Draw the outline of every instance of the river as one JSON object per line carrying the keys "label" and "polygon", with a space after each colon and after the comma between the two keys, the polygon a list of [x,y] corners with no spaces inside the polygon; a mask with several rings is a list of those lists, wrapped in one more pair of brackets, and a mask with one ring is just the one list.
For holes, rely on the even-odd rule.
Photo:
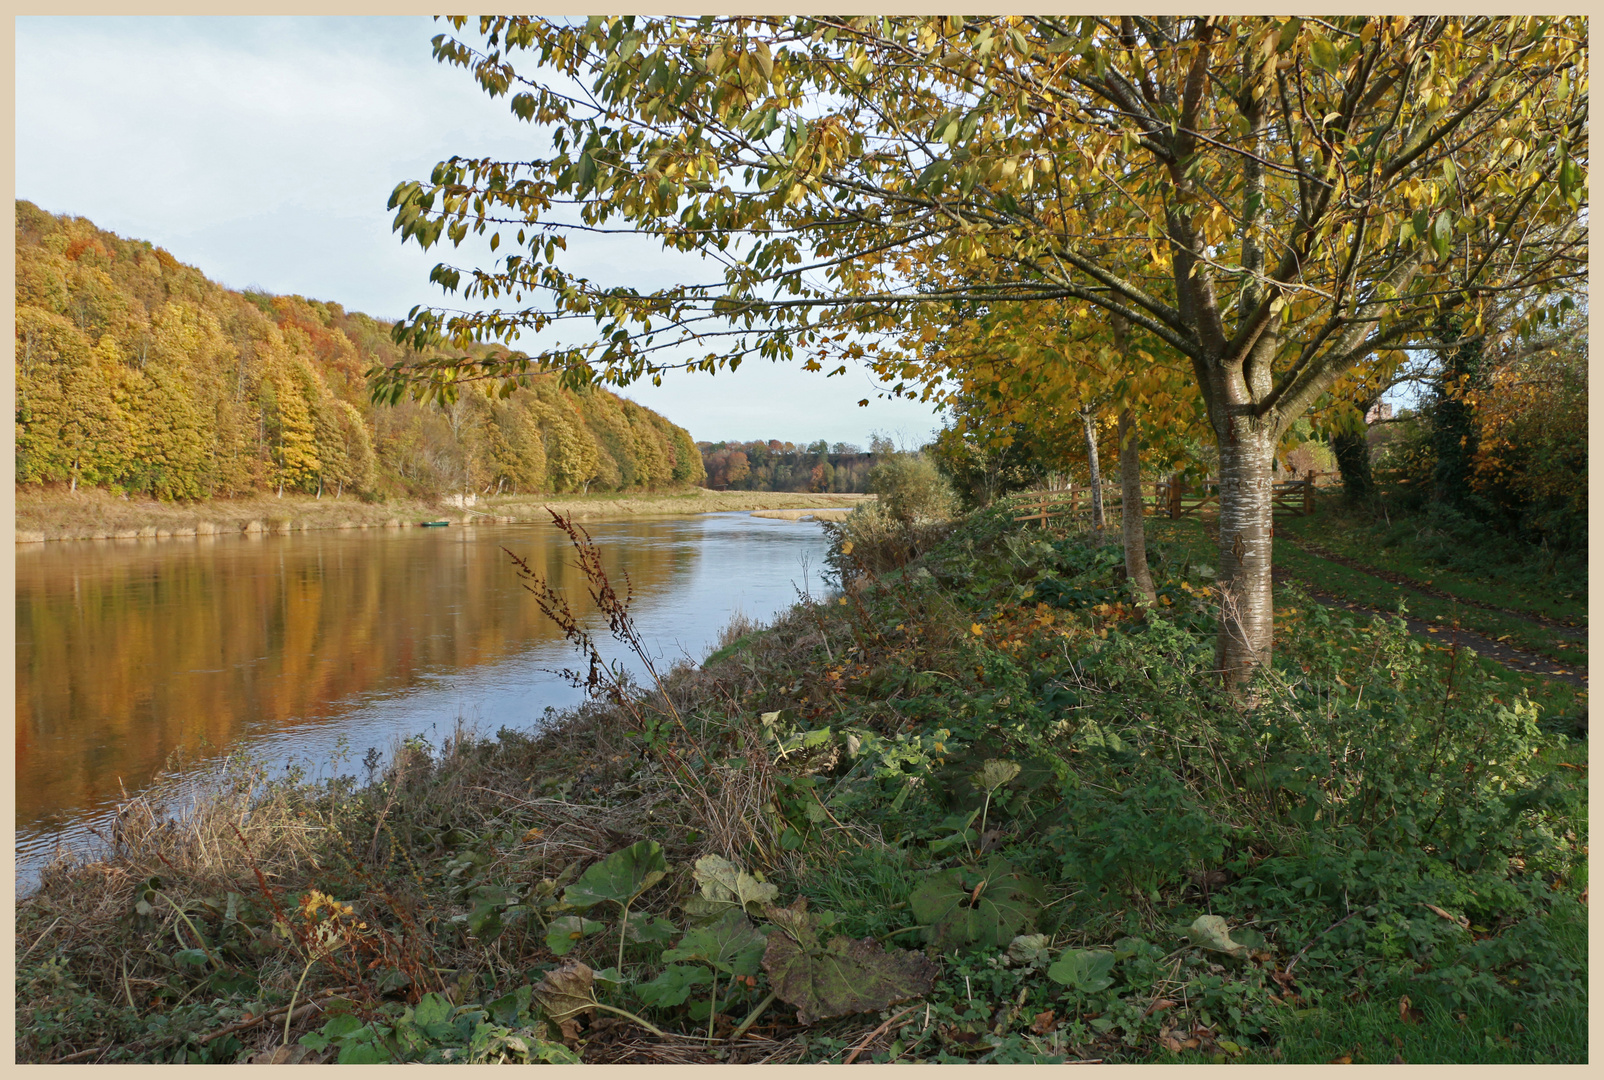
{"label": "river", "polygon": [[[386,753],[398,740],[419,734],[435,746],[461,722],[483,733],[538,726],[546,708],[575,704],[582,696],[558,672],[578,659],[522,588],[504,547],[558,584],[578,612],[590,607],[567,540],[550,523],[424,529],[331,531],[154,541],[82,541],[18,546],[16,560],[16,751],[18,888],[25,891],[60,842],[80,849],[94,846],[88,827],[108,817],[125,791],[199,783],[226,755],[245,752],[276,770],[299,766],[311,777],[364,772],[359,763],[370,748]],[[820,592],[824,537],[816,524],[723,513],[586,523],[621,594],[627,574],[636,621],[661,670],[682,659],[703,660],[735,612],[764,622],[796,600],[798,587]],[[638,668],[600,629],[603,655]]]}

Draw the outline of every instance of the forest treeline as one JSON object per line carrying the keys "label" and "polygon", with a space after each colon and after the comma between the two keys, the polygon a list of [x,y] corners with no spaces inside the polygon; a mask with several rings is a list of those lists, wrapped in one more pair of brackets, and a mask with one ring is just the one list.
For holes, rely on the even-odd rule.
{"label": "forest treeline", "polygon": [[806,444],[777,440],[698,442],[706,475],[706,487],[720,490],[856,493],[869,492],[869,474],[879,459],[894,449],[890,441],[876,435],[867,451],[854,444],[821,440]]}
{"label": "forest treeline", "polygon": [[224,288],[149,242],[120,238],[79,217],[57,216],[19,199],[16,229],[16,482],[96,486],[163,499],[194,499],[286,490],[377,499],[450,493],[629,491],[699,484],[704,478],[701,455],[689,434],[656,413],[599,388],[572,391],[546,377],[500,401],[468,389],[449,405],[371,404],[363,372],[405,357],[385,322],[331,303]]}

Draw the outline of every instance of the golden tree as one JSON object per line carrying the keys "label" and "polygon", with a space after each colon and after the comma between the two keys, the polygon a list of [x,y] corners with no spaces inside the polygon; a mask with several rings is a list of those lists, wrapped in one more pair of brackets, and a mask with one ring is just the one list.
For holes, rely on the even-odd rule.
{"label": "golden tree", "polygon": [[[935,17],[482,19],[436,39],[435,52],[553,135],[551,156],[517,161],[455,157],[392,193],[396,230],[425,246],[481,232],[516,249],[488,268],[435,267],[432,280],[491,310],[414,310],[397,331],[415,345],[466,344],[592,321],[583,341],[479,361],[453,356],[376,371],[379,395],[448,393],[457,380],[561,369],[574,382],[658,377],[670,366],[711,370],[749,356],[816,358],[838,335],[894,333],[910,304],[1074,299],[1106,310],[1184,358],[1218,446],[1221,490],[1219,659],[1229,681],[1241,682],[1270,657],[1270,461],[1284,431],[1350,369],[1411,346],[1446,314],[1478,333],[1495,309],[1537,310],[1546,291],[1572,285],[1584,275],[1588,95],[1585,19],[1536,17]],[[588,231],[645,233],[671,250],[706,253],[722,273],[650,293],[580,278],[563,268],[569,236]],[[922,287],[930,267],[951,267],[950,285]]]}

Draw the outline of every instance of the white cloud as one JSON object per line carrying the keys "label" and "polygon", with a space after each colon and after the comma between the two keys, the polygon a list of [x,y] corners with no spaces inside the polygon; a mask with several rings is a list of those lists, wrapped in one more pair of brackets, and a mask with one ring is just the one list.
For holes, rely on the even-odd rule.
{"label": "white cloud", "polygon": [[[53,212],[80,214],[121,235],[149,240],[225,284],[312,296],[383,317],[397,317],[416,304],[443,302],[427,275],[438,260],[467,265],[483,251],[424,251],[395,239],[384,203],[398,181],[426,177],[434,164],[454,154],[526,157],[546,152],[544,137],[511,117],[505,99],[489,99],[466,72],[434,62],[428,40],[442,29],[428,18],[27,18],[17,19],[17,194]],[[926,406],[878,401],[863,410],[855,402],[874,395],[863,372],[833,379],[759,361],[717,378],[687,376],[627,389],[629,396],[688,428],[696,438],[769,438],[865,442],[869,430],[902,431],[918,442],[937,425]],[[718,276],[717,265],[621,237],[584,237],[571,244],[572,269],[596,278],[650,288],[687,276],[700,281]]]}

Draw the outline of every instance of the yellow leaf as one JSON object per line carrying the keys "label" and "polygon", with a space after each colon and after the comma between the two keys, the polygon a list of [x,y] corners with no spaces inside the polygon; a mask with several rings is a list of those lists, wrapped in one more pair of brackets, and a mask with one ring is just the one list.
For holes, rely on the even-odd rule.
{"label": "yellow leaf", "polygon": [[971,626],[971,632],[977,636],[982,636],[984,633],[983,627],[977,623],[973,623]]}

